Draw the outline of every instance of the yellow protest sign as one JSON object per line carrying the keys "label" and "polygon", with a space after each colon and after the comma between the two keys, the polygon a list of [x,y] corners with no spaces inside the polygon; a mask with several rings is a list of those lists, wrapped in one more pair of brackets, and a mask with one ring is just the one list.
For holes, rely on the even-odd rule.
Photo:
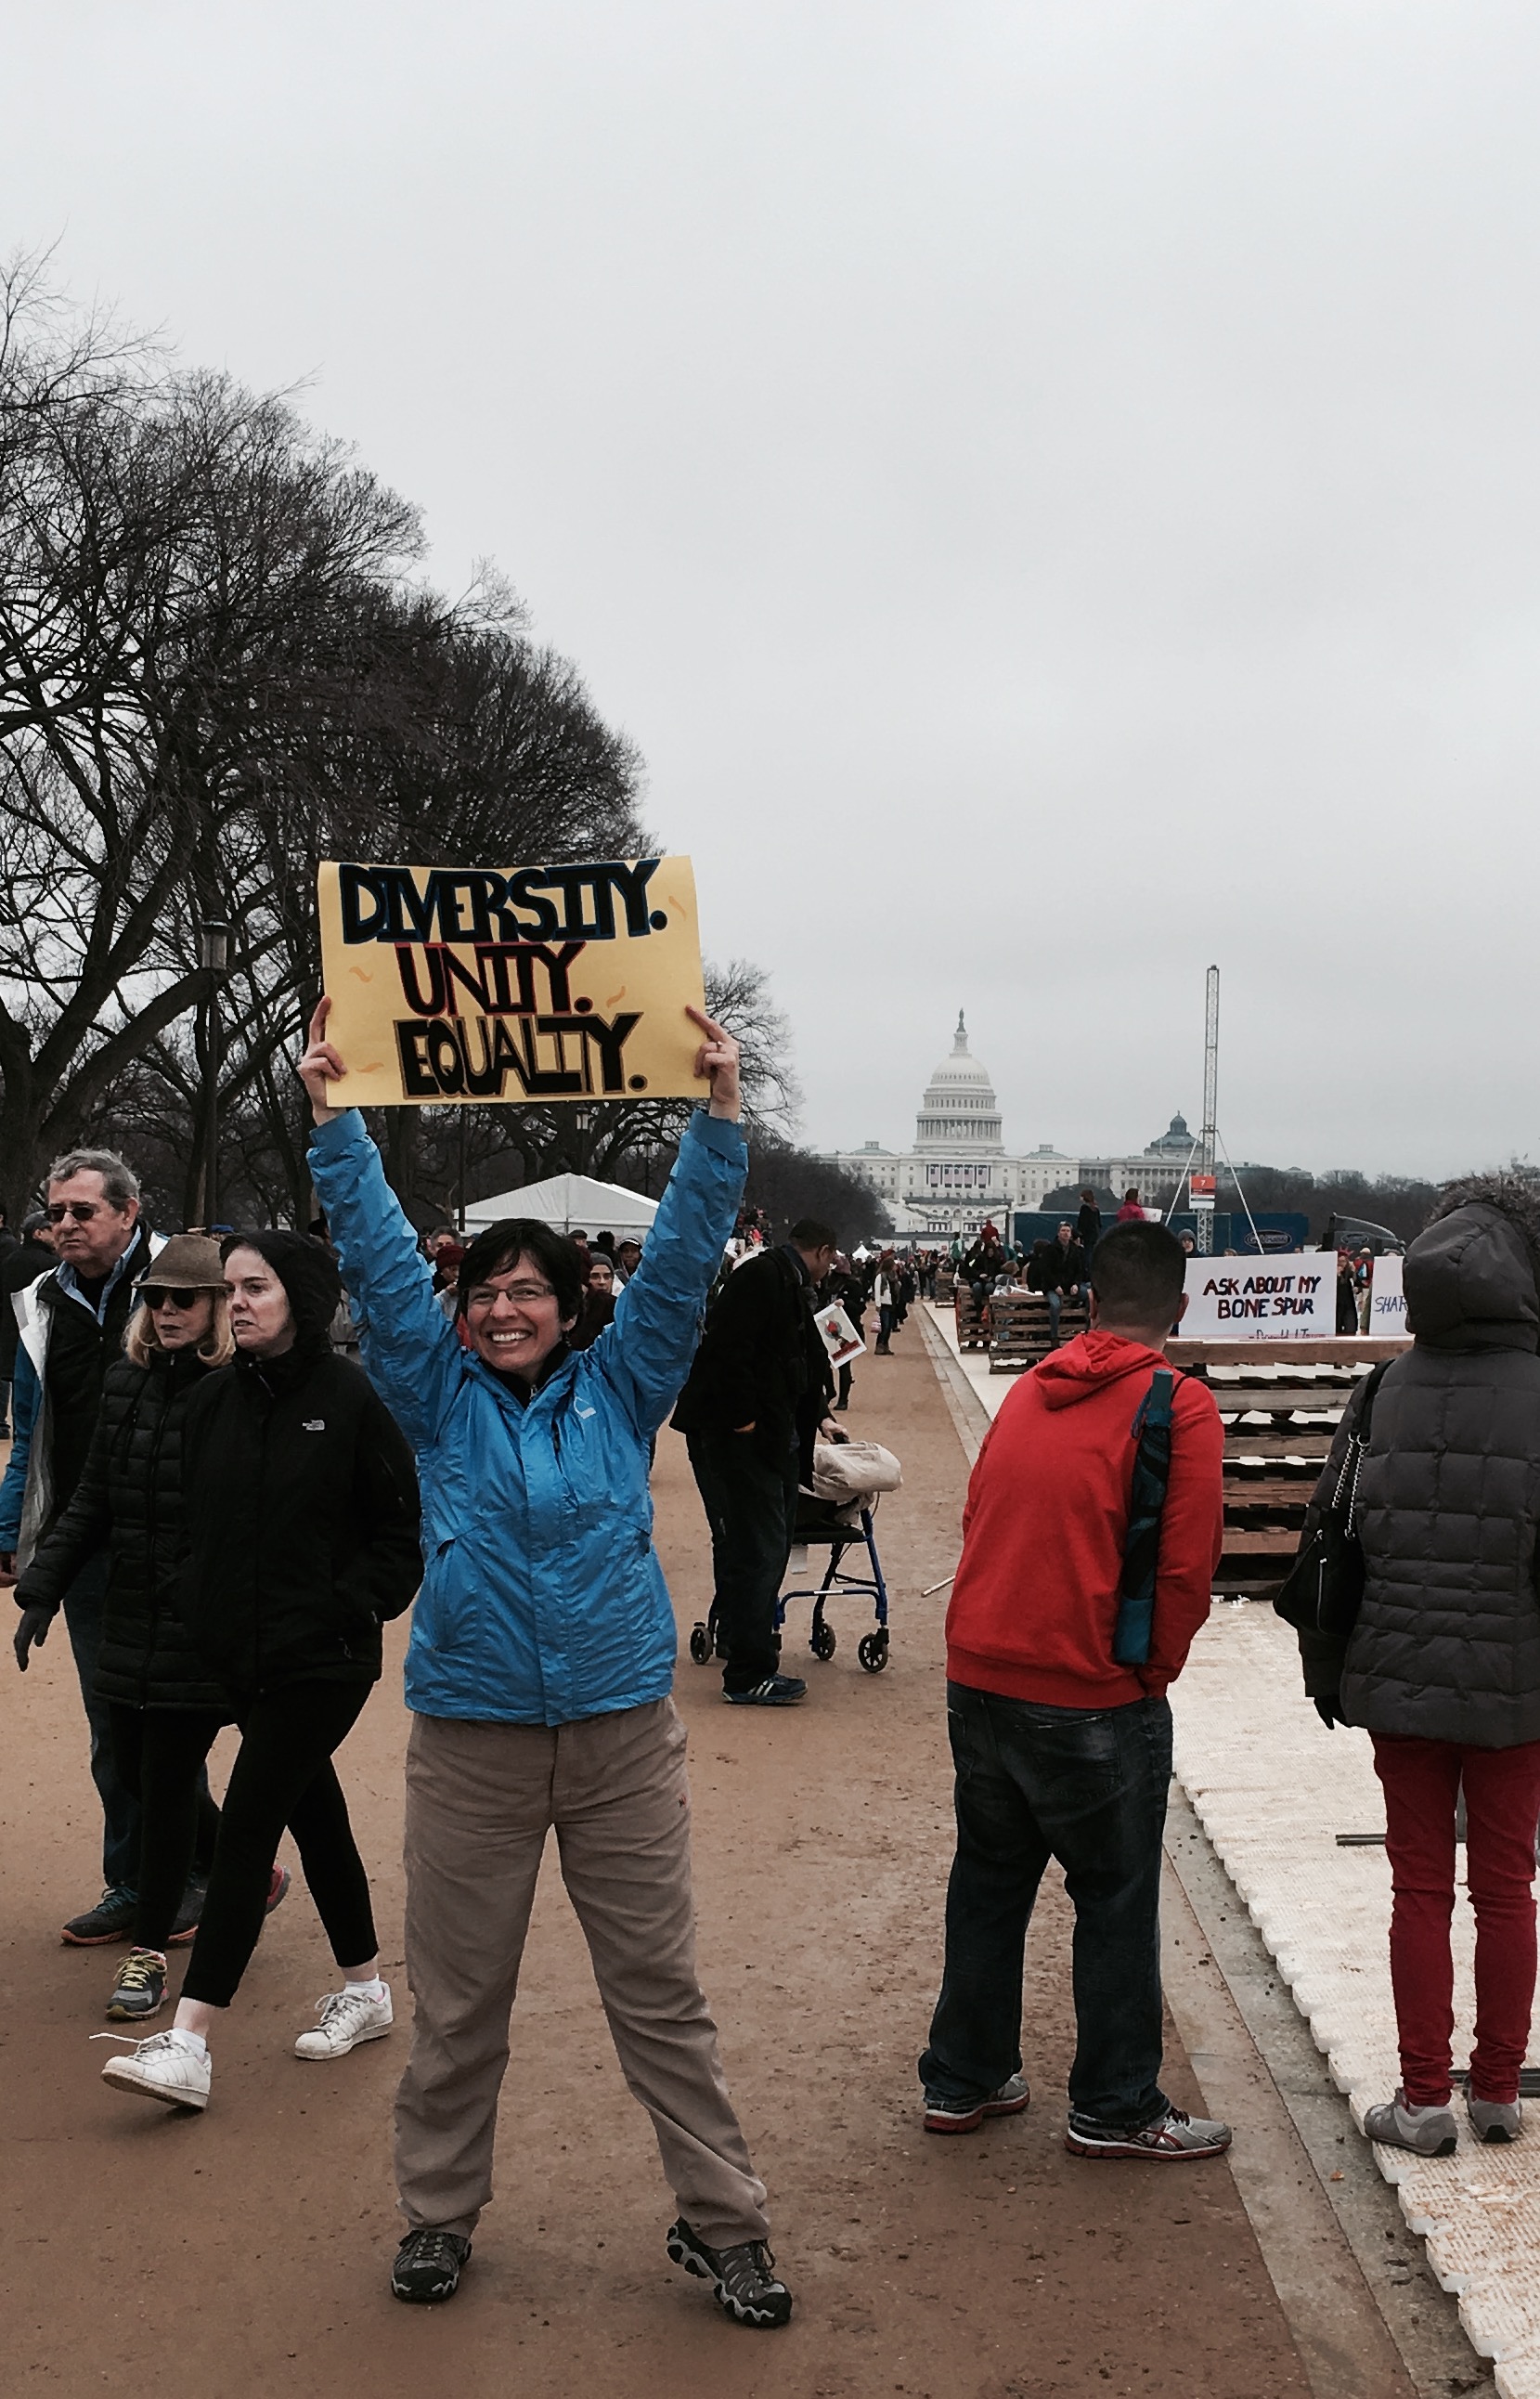
{"label": "yellow protest sign", "polygon": [[330,1095],[339,1106],[704,1097],[693,1066],[701,1036],[683,1010],[704,1005],[694,875],[688,857],[663,858],[486,870],[323,861],[318,888],[323,977],[332,1006],[327,1032],[348,1069]]}

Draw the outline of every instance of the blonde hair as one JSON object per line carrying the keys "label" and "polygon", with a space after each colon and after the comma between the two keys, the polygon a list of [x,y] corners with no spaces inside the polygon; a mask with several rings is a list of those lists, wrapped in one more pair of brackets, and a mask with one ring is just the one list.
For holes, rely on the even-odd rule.
{"label": "blonde hair", "polygon": [[[210,1330],[196,1346],[196,1354],[210,1366],[222,1366],[235,1358],[236,1346],[229,1323],[228,1298],[225,1290],[210,1290],[214,1305]],[[137,1367],[147,1367],[155,1354],[165,1354],[152,1312],[142,1299],[136,1305],[126,1327],[123,1345],[126,1355]]]}

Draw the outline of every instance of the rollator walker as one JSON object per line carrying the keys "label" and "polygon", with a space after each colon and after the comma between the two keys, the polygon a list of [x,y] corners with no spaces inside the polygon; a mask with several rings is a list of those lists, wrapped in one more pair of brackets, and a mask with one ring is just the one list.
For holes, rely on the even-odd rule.
{"label": "rollator walker", "polygon": [[[848,1442],[815,1443],[813,1487],[800,1489],[791,1547],[829,1547],[831,1558],[820,1581],[780,1593],[774,1616],[777,1633],[782,1630],[790,1604],[805,1599],[814,1601],[808,1644],[814,1658],[826,1663],[835,1656],[839,1637],[826,1612],[829,1600],[850,1593],[871,1596],[876,1627],[859,1639],[857,1655],[861,1667],[873,1675],[885,1670],[889,1657],[888,1596],[872,1523],[883,1493],[900,1486],[899,1461],[878,1443]],[[689,1638],[690,1656],[697,1665],[709,1664],[716,1652],[717,1610],[714,1599],[707,1619],[695,1624]],[[865,1571],[847,1570],[843,1563],[848,1552],[863,1550]]]}

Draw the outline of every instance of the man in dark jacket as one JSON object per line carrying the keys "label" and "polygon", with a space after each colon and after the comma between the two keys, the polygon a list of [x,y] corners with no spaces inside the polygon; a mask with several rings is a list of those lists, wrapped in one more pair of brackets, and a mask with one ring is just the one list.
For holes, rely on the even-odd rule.
{"label": "man in dark jacket", "polygon": [[[120,1353],[136,1281],[149,1261],[154,1242],[142,1215],[138,1180],[124,1160],[112,1151],[81,1149],[58,1159],[49,1170],[47,1213],[57,1261],[53,1271],[16,1295],[20,1336],[16,1357],[14,1446],[0,1493],[0,1575],[8,1582],[57,1521],[75,1490],[96,1426],[106,1365]],[[94,1691],[109,1565],[104,1546],[82,1565],[61,1602],[90,1731],[91,1773],[104,1811],[103,1894],[97,1905],[66,1922],[61,1937],[72,1945],[92,1945],[127,1938],[132,1928],[141,1831],[138,1804],[121,1783],[114,1761],[106,1703]],[[185,1935],[196,1919],[195,1908],[178,1919],[177,1935]]]}
{"label": "man in dark jacket", "polygon": [[1028,1270],[1028,1288],[1041,1292],[1047,1297],[1051,1341],[1059,1343],[1062,1303],[1065,1296],[1077,1301],[1081,1298],[1087,1277],[1087,1259],[1067,1221],[1060,1223],[1054,1242],[1036,1244]]}
{"label": "man in dark jacket", "polygon": [[834,1387],[826,1349],[812,1315],[816,1290],[831,1270],[837,1245],[830,1227],[809,1217],[795,1224],[786,1243],[751,1258],[729,1276],[709,1313],[704,1335],[671,1422],[686,1435],[693,1468],[711,1530],[717,1651],[723,1660],[723,1696],[734,1704],[793,1705],[806,1697],[804,1680],[779,1674],[776,1605],[793,1539],[798,1485],[811,1479],[813,1443],[826,1416]]}

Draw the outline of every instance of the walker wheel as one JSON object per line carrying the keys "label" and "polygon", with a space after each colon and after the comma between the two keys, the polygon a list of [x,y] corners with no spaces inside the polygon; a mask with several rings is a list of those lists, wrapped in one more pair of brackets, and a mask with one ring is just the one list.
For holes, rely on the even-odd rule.
{"label": "walker wheel", "polygon": [[884,1671],[888,1662],[888,1633],[885,1628],[863,1636],[858,1646],[858,1654],[860,1666],[869,1673],[877,1674]]}
{"label": "walker wheel", "polygon": [[824,1620],[814,1627],[810,1638],[810,1647],[813,1656],[821,1661],[827,1661],[834,1656],[837,1647],[837,1637],[835,1629]]}
{"label": "walker wheel", "polygon": [[692,1629],[689,1638],[689,1650],[691,1658],[696,1664],[703,1666],[710,1662],[712,1652],[712,1643],[707,1625],[703,1622],[697,1622]]}

